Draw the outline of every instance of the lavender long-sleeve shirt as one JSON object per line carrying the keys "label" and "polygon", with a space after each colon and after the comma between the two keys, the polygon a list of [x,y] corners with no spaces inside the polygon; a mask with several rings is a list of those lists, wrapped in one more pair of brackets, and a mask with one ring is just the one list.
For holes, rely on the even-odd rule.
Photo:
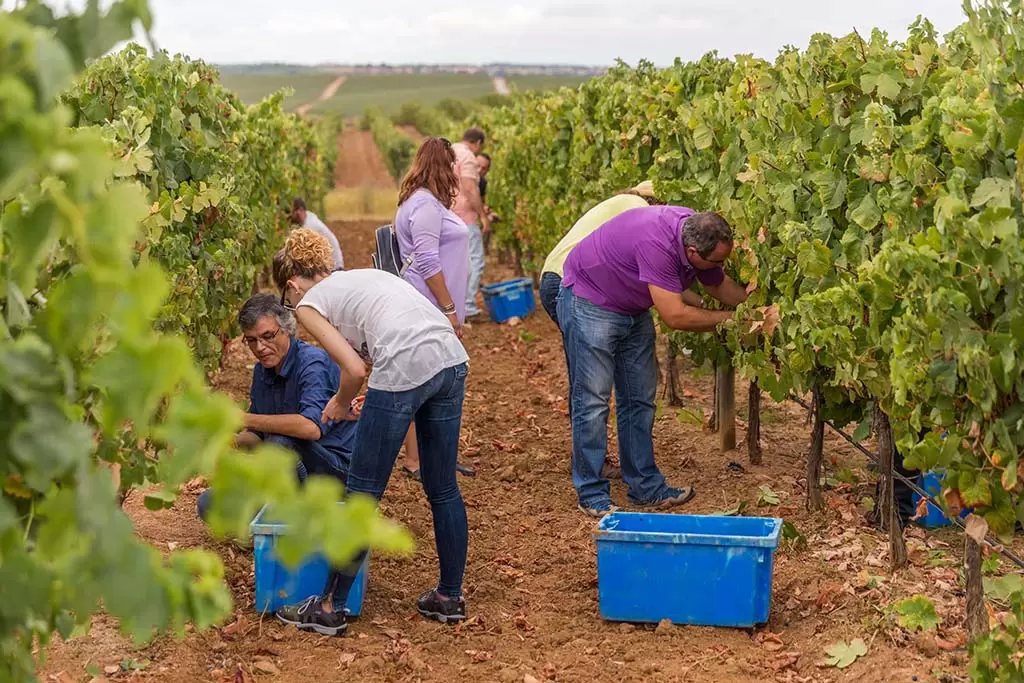
{"label": "lavender long-sleeve shirt", "polygon": [[439,305],[426,283],[426,279],[442,272],[448,290],[456,309],[457,319],[462,323],[465,318],[465,308],[469,276],[469,230],[461,219],[452,211],[447,208],[426,189],[419,189],[400,205],[396,216],[395,229],[403,259],[410,253],[414,254],[414,262],[406,272],[405,279],[434,304]]}

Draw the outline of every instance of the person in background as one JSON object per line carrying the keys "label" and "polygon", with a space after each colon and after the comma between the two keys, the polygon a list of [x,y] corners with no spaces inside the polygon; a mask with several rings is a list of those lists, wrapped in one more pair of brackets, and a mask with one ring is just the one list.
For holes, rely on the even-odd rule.
{"label": "person in background", "polygon": [[[238,320],[246,344],[257,361],[253,369],[249,410],[244,417],[245,429],[236,436],[235,447],[247,449],[263,443],[275,444],[295,452],[299,459],[295,472],[301,483],[310,474],[333,476],[345,482],[356,433],[356,422],[346,421],[325,425],[320,418],[328,402],[339,389],[340,369],[325,351],[296,338],[297,327],[294,315],[271,294],[259,293],[248,299],[239,311]],[[199,497],[197,511],[200,518],[206,520],[212,494],[208,488]]]}
{"label": "person in background", "polygon": [[334,268],[340,270],[344,270],[343,254],[338,240],[331,229],[323,223],[317,215],[308,210],[304,200],[296,197],[293,201],[292,214],[292,222],[300,227],[308,228],[322,235],[328,242],[331,248]]}
{"label": "person in background", "polygon": [[[481,201],[484,207],[484,213],[487,217],[489,225],[493,226],[493,223],[497,222],[498,217],[486,203],[487,179],[486,177],[491,166],[491,157],[486,153],[479,153],[476,158],[479,170],[480,176],[479,186],[480,190]],[[489,252],[490,241],[493,231],[490,229],[483,233],[483,244],[485,254]]]}
{"label": "person in background", "polygon": [[[406,280],[444,313],[460,338],[465,317],[469,261],[469,229],[451,209],[460,184],[455,172],[455,158],[451,143],[443,138],[429,137],[422,142],[407,173],[401,183],[395,225],[400,251],[403,255],[414,254],[415,258],[404,276]],[[404,474],[420,481],[419,456],[414,425],[410,427],[405,442]],[[475,471],[458,463],[456,470],[471,477]]]}
{"label": "person in background", "polygon": [[[295,308],[298,321],[344,370],[337,394],[326,404],[321,419],[326,424],[351,418],[348,410],[367,376],[366,361],[371,363],[364,402],[358,419],[345,495],[366,495],[381,500],[410,424],[414,423],[421,452],[422,481],[431,509],[440,573],[438,584],[417,599],[417,611],[426,617],[446,624],[466,619],[466,606],[462,591],[468,544],[467,510],[459,490],[456,467],[469,358],[450,320],[408,282],[380,269],[366,269],[331,272],[329,247],[323,237],[307,229],[294,230],[272,260],[273,278],[286,305]],[[277,610],[278,619],[299,629],[329,635],[341,635],[347,628],[345,601],[366,554],[365,548],[345,567],[330,571],[323,592]]]}
{"label": "person in background", "polygon": [[476,157],[480,153],[485,141],[485,134],[479,127],[471,127],[466,130],[461,141],[453,145],[456,162],[455,168],[459,183],[459,188],[453,207],[454,211],[469,228],[469,279],[466,300],[466,317],[470,319],[481,314],[476,300],[484,267],[484,257],[483,234],[490,232],[490,223],[481,199],[479,182],[481,178]]}
{"label": "person in background", "polygon": [[482,152],[476,155],[476,160],[480,177],[479,182],[479,190],[481,201],[486,212],[487,206],[486,204],[487,176],[491,163],[491,158],[489,154]]}
{"label": "person in background", "polygon": [[[570,368],[572,413],[572,474],[582,512],[597,518],[617,509],[610,499],[609,483],[601,474],[607,451],[607,424],[611,391],[615,389],[620,465],[631,505],[663,509],[687,503],[694,495],[693,488],[671,488],[655,463],[652,434],[656,405],[655,329],[650,309],[655,307],[662,321],[673,330],[710,331],[734,315],[732,311],[714,311],[690,304],[683,294],[698,280],[708,294],[729,307],[745,302],[748,292],[724,273],[722,266],[733,249],[732,227],[714,212],[695,213],[687,207],[651,206],[630,209],[603,224],[573,248],[565,261],[557,312]],[[774,307],[766,307],[762,332],[770,335],[778,319]]]}

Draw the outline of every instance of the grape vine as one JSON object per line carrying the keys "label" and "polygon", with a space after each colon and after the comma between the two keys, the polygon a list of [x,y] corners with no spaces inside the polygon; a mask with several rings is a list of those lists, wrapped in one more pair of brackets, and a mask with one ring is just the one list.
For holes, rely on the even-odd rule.
{"label": "grape vine", "polygon": [[[188,345],[197,336],[222,334],[235,297],[247,294],[234,278],[250,283],[256,257],[242,246],[264,252],[271,247],[244,240],[275,237],[272,215],[305,167],[275,176],[285,159],[235,153],[261,133],[240,125],[268,126],[259,109],[242,110],[232,96],[214,97],[219,91],[208,68],[159,55],[150,62],[137,48],[94,63],[86,72],[104,84],[90,92],[90,78],[75,80],[76,71],[131,35],[136,22],[148,32],[152,20],[144,0],[90,1],[80,13],[54,14],[43,2],[31,0],[0,14],[0,208],[0,412],[4,417],[0,430],[0,587],[0,680],[34,681],[37,660],[55,633],[66,639],[86,628],[100,604],[138,642],[168,631],[181,634],[189,621],[201,628],[220,621],[232,608],[219,557],[202,549],[164,553],[140,541],[121,508],[108,462],[122,465],[122,479],[154,485],[144,499],[153,509],[171,504],[180,483],[206,472],[219,493],[210,520],[214,533],[242,536],[259,505],[270,502],[295,530],[283,551],[290,562],[318,546],[343,563],[364,543],[395,549],[408,548],[408,536],[375,515],[373,501],[355,500],[339,507],[340,484],[316,476],[300,491],[293,477],[294,456],[268,447],[250,455],[231,451],[230,442],[242,419],[231,399],[211,393]],[[272,149],[282,157],[319,151],[291,145],[312,139],[307,131]],[[269,175],[267,194],[244,182],[251,162]],[[181,275],[189,255],[201,262],[193,267],[220,285]],[[244,179],[233,182],[218,164],[234,158]],[[132,67],[120,76],[105,70],[115,63]],[[195,343],[200,359],[218,349]],[[66,105],[57,98],[70,87]],[[175,271],[169,283],[162,267]]]}
{"label": "grape vine", "polygon": [[[612,192],[647,177],[666,201],[721,212],[735,228],[738,243],[728,268],[755,288],[743,309],[776,302],[783,320],[773,339],[754,342],[730,324],[718,335],[679,335],[698,361],[730,362],[779,401],[791,394],[815,393],[816,419],[859,424],[858,433],[866,436],[872,423],[891,429],[908,468],[947,470],[947,495],[976,509],[993,533],[1006,538],[1024,518],[1024,342],[1022,176],[1017,164],[1024,128],[1024,10],[1012,2],[966,3],[967,21],[941,40],[929,22],[919,18],[901,43],[882,33],[814,36],[805,50],[786,49],[772,62],[741,55],[733,62],[713,55],[660,70],[644,62],[634,69],[622,65],[574,90],[520,96],[512,105],[479,115],[478,121],[490,134],[494,166],[488,198],[506,221],[495,226],[495,241],[520,250],[533,269],[579,215]],[[814,466],[808,473],[813,506],[818,474]]]}

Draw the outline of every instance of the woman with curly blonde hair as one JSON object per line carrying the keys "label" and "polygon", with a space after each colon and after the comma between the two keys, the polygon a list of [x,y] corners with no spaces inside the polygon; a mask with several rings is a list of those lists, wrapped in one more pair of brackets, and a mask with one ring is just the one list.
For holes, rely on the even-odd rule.
{"label": "woman with curly blonde hair", "polygon": [[[286,306],[293,309],[298,320],[343,370],[338,391],[323,410],[323,422],[357,419],[350,408],[367,375],[365,362],[371,363],[364,403],[358,421],[346,486],[348,493],[382,497],[409,426],[414,423],[420,450],[421,478],[432,512],[440,572],[439,584],[419,597],[417,608],[423,616],[445,623],[465,619],[466,612],[462,589],[468,541],[466,510],[455,478],[468,357],[449,319],[409,283],[383,270],[365,269],[331,272],[331,250],[323,237],[305,228],[289,234],[285,247],[273,257],[273,276]],[[331,571],[323,594],[277,610],[278,619],[326,635],[339,635],[346,630],[345,602],[358,569],[366,555],[364,550],[347,568]]]}

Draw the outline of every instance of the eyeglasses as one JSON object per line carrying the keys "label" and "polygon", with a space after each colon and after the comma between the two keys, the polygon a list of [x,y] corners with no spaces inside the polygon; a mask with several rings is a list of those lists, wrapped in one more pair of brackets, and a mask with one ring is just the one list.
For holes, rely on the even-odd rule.
{"label": "eyeglasses", "polygon": [[274,331],[265,333],[258,337],[254,337],[244,336],[243,339],[250,349],[256,350],[261,342],[267,345],[271,345],[279,334],[282,332],[282,328],[278,328]]}

